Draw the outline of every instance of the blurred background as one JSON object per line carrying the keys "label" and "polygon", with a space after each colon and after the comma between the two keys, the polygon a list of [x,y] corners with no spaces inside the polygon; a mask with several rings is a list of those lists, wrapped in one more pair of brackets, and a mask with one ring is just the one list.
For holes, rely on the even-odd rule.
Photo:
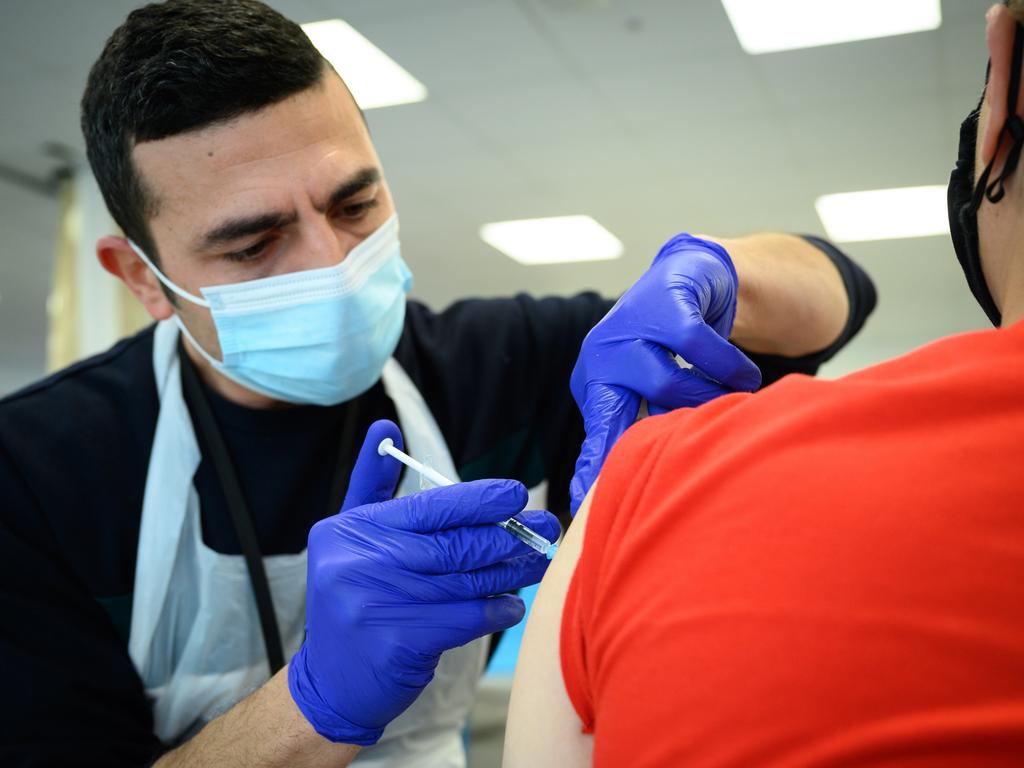
{"label": "blurred background", "polygon": [[[515,291],[558,295],[592,288],[613,296],[634,281],[667,237],[682,230],[728,236],[766,229],[825,234],[814,201],[829,193],[945,184],[956,155],[959,122],[978,100],[985,65],[984,16],[988,0],[945,0],[938,29],[862,41],[762,54],[745,52],[721,0],[276,0],[271,4],[300,23],[343,18],[427,88],[425,100],[366,112],[401,214],[404,252],[416,275],[414,294],[439,309],[458,297],[500,295]],[[0,12],[0,395],[42,376],[47,368],[48,300],[55,288],[55,256],[62,224],[77,228],[77,268],[49,304],[56,311],[78,303],[69,323],[80,337],[69,349],[50,351],[57,362],[106,347],[121,315],[128,325],[144,321],[131,307],[110,308],[122,299],[91,257],[92,236],[111,229],[103,211],[79,177],[78,221],[65,221],[57,174],[88,174],[78,122],[78,103],[87,73],[109,34],[138,3],[128,0],[2,0]],[[938,336],[985,325],[965,287],[947,236],[848,243],[843,247],[873,274],[881,301],[865,332],[824,371],[833,376],[903,352]],[[581,214],[591,216],[623,243],[623,255],[615,260],[526,266],[483,242],[478,229],[487,222]],[[863,1],[817,2],[834,14]],[[889,15],[913,0],[886,0],[878,14]]]}
{"label": "blurred background", "polygon": [[[730,236],[768,229],[826,235],[815,200],[836,193],[945,184],[956,157],[959,123],[979,98],[985,66],[984,13],[990,0],[930,0],[942,13],[921,31],[829,45],[757,53],[742,45],[735,2],[719,0],[273,0],[270,4],[301,24],[342,18],[425,87],[419,101],[367,110],[368,121],[400,211],[404,255],[415,273],[414,295],[438,309],[459,297],[503,295],[520,290],[542,295],[594,289],[613,296],[635,281],[665,239],[680,230]],[[78,122],[78,102],[89,68],[112,31],[138,3],[127,0],[1,0],[0,16],[0,396],[41,377],[49,368],[106,347],[114,338],[145,321],[91,256],[94,237],[114,230],[89,180]],[[939,336],[987,325],[963,280],[942,224],[928,236],[864,240],[840,245],[874,276],[881,303],[864,332],[825,369],[831,377],[904,352]],[[525,266],[482,241],[480,229],[485,223],[568,215],[589,215],[623,244],[620,258]],[[511,668],[506,659],[476,721],[475,765],[495,764],[487,743],[500,743],[502,676]],[[859,5],[885,18],[922,4],[917,0],[817,0],[809,11],[835,20]],[[762,16],[747,30],[762,31],[791,1],[756,0]],[[932,194],[930,213],[945,219],[944,196]]]}

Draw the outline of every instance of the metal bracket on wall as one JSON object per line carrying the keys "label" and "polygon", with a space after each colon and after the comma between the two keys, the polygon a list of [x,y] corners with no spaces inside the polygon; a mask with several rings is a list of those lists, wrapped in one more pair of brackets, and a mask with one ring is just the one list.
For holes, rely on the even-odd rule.
{"label": "metal bracket on wall", "polygon": [[57,197],[60,180],[71,170],[58,171],[49,178],[40,178],[15,168],[0,163],[0,180],[25,190],[53,199]]}
{"label": "metal bracket on wall", "polygon": [[74,151],[68,147],[56,142],[47,142],[42,146],[43,154],[57,161],[58,165],[47,177],[40,177],[0,162],[0,180],[20,188],[55,200],[60,192],[61,183],[72,177],[77,163]]}

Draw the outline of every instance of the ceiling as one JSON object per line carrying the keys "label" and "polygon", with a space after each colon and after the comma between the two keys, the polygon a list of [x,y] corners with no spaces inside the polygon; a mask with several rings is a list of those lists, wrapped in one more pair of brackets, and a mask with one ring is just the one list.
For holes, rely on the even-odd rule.
{"label": "ceiling", "polygon": [[[719,0],[279,0],[270,3],[299,23],[342,16],[428,86],[426,102],[370,111],[367,116],[402,218],[403,251],[416,276],[415,294],[438,308],[459,297],[501,295],[515,290],[557,295],[593,288],[613,296],[637,278],[663,241],[679,230],[734,236],[762,229],[822,233],[812,203],[822,193],[945,182],[955,157],[959,122],[977,100],[985,64],[984,13],[991,0],[945,0],[939,31],[755,57],[742,53]],[[76,108],[89,67],[109,34],[137,3],[124,0],[2,0],[0,15],[0,164],[43,178],[56,167],[44,146],[55,141],[83,155]],[[848,250],[877,280],[881,303],[867,330],[827,371],[831,376],[889,356],[946,333],[985,326],[959,275],[948,237],[849,245]],[[44,362],[45,310],[57,211],[54,201],[0,181],[0,394],[40,375]],[[626,244],[626,255],[617,261],[528,267],[516,263],[480,242],[477,228],[486,221],[579,213],[591,214]]]}

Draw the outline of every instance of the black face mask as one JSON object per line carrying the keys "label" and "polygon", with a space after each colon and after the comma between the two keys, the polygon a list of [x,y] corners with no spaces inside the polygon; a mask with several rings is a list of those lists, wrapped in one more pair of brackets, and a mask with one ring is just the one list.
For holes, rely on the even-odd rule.
{"label": "black face mask", "polygon": [[[978,120],[981,102],[961,124],[957,164],[951,174],[948,189],[948,211],[951,235],[955,251],[972,293],[994,326],[1001,325],[1001,314],[986,283],[981,265],[977,218],[977,212],[984,199],[996,204],[1005,196],[1005,181],[1016,169],[1024,142],[1024,123],[1016,113],[1016,105],[1021,76],[1021,57],[1024,50],[1024,29],[1019,23],[1016,29],[1007,104],[1007,118],[999,137],[995,154],[974,185],[974,175]],[[1009,136],[1011,142],[1005,163],[997,178],[989,184],[989,178],[1005,136]]]}

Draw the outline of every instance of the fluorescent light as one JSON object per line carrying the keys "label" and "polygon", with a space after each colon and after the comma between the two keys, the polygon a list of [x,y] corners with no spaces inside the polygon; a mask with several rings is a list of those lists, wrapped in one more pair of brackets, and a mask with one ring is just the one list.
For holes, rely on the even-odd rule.
{"label": "fluorescent light", "polygon": [[758,54],[841,43],[937,29],[941,24],[940,0],[770,0],[721,0],[743,49],[750,54]]}
{"label": "fluorescent light", "polygon": [[301,25],[304,31],[320,52],[331,64],[345,82],[357,103],[363,110],[422,101],[428,96],[426,87],[355,29],[341,19],[332,19]]}
{"label": "fluorescent light", "polygon": [[608,260],[620,257],[624,251],[623,244],[616,237],[588,215],[567,216],[505,221],[485,224],[480,228],[480,236],[485,242],[518,262],[528,265],[587,261]]}
{"label": "fluorescent light", "polygon": [[831,194],[818,198],[815,207],[830,239],[837,242],[850,242],[932,236],[949,234],[947,206],[947,187],[943,185],[926,186]]}

